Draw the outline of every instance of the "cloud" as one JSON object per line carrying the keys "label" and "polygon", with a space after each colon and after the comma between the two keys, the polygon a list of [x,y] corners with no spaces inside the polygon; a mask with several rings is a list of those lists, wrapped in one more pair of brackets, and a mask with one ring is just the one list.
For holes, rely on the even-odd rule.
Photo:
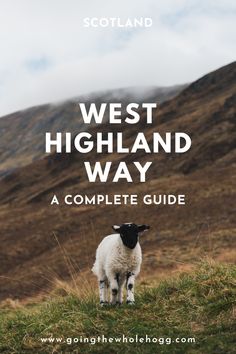
{"label": "cloud", "polygon": [[[33,105],[60,100],[103,89],[132,86],[170,85],[189,82],[210,71],[235,60],[235,34],[236,8],[235,1],[224,1],[164,0],[160,1],[152,0],[134,0],[126,1],[102,0],[93,3],[80,0],[43,0],[39,1],[23,0],[0,0],[0,116]],[[153,26],[149,28],[131,30],[116,28],[84,28],[82,21],[84,17],[95,17],[119,17],[124,20],[128,17],[153,17]]]}
{"label": "cloud", "polygon": [[38,72],[40,71],[44,71],[50,67],[50,59],[49,61],[46,57],[42,56],[43,57],[32,58],[25,63],[26,68],[32,73]]}

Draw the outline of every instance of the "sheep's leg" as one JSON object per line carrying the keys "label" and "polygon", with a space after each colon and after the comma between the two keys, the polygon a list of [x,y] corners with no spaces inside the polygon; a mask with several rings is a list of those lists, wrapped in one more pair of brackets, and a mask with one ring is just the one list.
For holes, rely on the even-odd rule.
{"label": "sheep's leg", "polygon": [[134,296],[134,287],[135,277],[134,273],[128,272],[127,275],[127,281],[126,285],[127,291],[127,299],[126,303],[129,304],[134,304],[135,301]]}
{"label": "sheep's leg", "polygon": [[120,279],[119,283],[118,296],[118,303],[121,304],[122,304],[123,300],[123,293],[124,279]]}
{"label": "sheep's leg", "polygon": [[103,305],[106,303],[107,303],[107,282],[105,278],[100,278],[99,283],[99,290],[100,300],[100,304]]}
{"label": "sheep's leg", "polygon": [[109,298],[108,300],[109,290],[109,283],[107,278],[106,277],[105,284],[105,303],[108,303]]}
{"label": "sheep's leg", "polygon": [[113,305],[117,303],[117,299],[119,287],[119,282],[118,284],[119,278],[119,274],[116,274],[110,278],[111,297],[111,304],[113,304]]}

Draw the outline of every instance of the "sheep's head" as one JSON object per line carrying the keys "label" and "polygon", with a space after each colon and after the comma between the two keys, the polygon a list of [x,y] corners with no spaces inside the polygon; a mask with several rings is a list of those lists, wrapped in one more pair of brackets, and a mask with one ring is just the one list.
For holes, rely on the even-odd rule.
{"label": "sheep's head", "polygon": [[112,229],[118,233],[119,233],[124,245],[129,248],[132,249],[135,247],[138,241],[138,237],[141,232],[147,231],[150,227],[150,226],[144,224],[142,225],[137,225],[133,223],[125,223],[120,226],[116,225],[113,225]]}

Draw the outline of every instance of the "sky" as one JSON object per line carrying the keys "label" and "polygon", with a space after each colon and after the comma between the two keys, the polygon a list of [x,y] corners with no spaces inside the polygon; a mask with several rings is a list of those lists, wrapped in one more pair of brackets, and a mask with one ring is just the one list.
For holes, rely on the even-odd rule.
{"label": "sky", "polygon": [[[236,56],[236,0],[230,0],[106,0],[0,0],[0,116],[35,105],[51,102],[58,102],[65,99],[101,90],[135,86],[166,86],[190,82],[213,70],[234,61]],[[83,28],[84,17],[119,17],[123,22],[128,18],[151,17],[154,25],[148,28]]]}

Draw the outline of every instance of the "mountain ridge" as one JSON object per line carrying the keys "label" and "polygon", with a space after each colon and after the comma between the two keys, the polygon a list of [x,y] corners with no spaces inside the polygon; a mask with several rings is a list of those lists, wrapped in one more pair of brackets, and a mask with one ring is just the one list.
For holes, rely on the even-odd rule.
{"label": "mountain ridge", "polygon": [[[87,102],[94,102],[98,104],[111,101],[118,102],[121,98],[123,102],[127,102],[135,98],[140,101],[141,97],[140,92],[142,92],[151,99],[157,98],[161,102],[178,94],[186,85],[181,85],[172,87],[136,88],[136,93],[131,94],[131,89],[123,89],[102,91],[97,93],[93,93],[87,96],[81,96],[56,104],[47,104],[28,108],[22,111],[15,112],[4,117],[0,118],[0,177],[9,173],[17,167],[25,166],[35,160],[43,157],[45,153],[44,144],[44,136],[46,131],[57,132],[61,132],[70,131],[76,134],[82,129],[87,129],[83,123],[80,112],[77,105],[78,101]],[[6,151],[6,145],[8,148]],[[139,98],[136,97],[138,94]]]}

